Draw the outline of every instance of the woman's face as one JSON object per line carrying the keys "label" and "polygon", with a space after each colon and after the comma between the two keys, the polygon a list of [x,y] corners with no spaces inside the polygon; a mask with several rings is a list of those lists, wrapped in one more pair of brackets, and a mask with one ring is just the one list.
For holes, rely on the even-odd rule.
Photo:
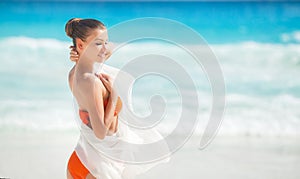
{"label": "woman's face", "polygon": [[107,30],[105,29],[95,29],[91,34],[86,40],[86,44],[85,55],[89,56],[87,57],[91,59],[92,59],[96,62],[100,62],[101,63],[105,61],[110,54],[110,50],[108,48],[108,37]]}

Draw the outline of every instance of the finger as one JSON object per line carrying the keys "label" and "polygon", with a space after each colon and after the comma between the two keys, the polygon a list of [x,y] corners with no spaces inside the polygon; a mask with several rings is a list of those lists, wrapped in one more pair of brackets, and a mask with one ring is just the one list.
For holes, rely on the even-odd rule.
{"label": "finger", "polygon": [[101,75],[99,75],[99,78],[102,82],[107,83],[108,81]]}
{"label": "finger", "polygon": [[101,80],[103,85],[104,85],[106,89],[109,89],[110,87],[109,83],[107,81]]}
{"label": "finger", "polygon": [[98,77],[101,81],[101,77],[102,79],[101,73],[95,73],[96,77]]}
{"label": "finger", "polygon": [[76,55],[74,54],[78,55],[79,54],[75,51],[73,50],[69,52],[71,53],[69,54],[73,54]]}
{"label": "finger", "polygon": [[70,57],[71,58],[78,59],[78,57],[80,56],[76,55],[71,54]]}
{"label": "finger", "polygon": [[68,54],[73,55],[78,55],[76,56],[80,55],[76,52],[72,51]]}
{"label": "finger", "polygon": [[77,58],[78,60],[79,56],[79,55],[74,54],[70,54],[70,57],[73,58]]}
{"label": "finger", "polygon": [[108,82],[112,81],[111,80],[111,78],[108,74],[102,73],[100,73],[99,75]]}
{"label": "finger", "polygon": [[111,86],[110,82],[102,78],[100,78],[100,79],[105,87],[109,89]]}
{"label": "finger", "polygon": [[102,77],[106,79],[106,80],[110,80],[110,76],[107,74],[101,73]]}
{"label": "finger", "polygon": [[108,75],[104,73],[100,73],[100,75],[104,77],[108,77]]}
{"label": "finger", "polygon": [[103,83],[103,84],[107,85],[108,83],[108,81],[102,77],[100,77],[100,79]]}
{"label": "finger", "polygon": [[70,54],[70,57],[77,58],[80,56],[76,54]]}
{"label": "finger", "polygon": [[74,62],[76,62],[80,59],[77,57],[70,57],[70,60]]}

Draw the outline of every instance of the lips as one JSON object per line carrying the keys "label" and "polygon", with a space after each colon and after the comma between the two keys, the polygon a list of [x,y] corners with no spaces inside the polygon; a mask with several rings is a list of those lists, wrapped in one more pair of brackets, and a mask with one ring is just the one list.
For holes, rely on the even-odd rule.
{"label": "lips", "polygon": [[98,56],[102,58],[103,58],[107,55],[103,53],[104,54],[98,55]]}

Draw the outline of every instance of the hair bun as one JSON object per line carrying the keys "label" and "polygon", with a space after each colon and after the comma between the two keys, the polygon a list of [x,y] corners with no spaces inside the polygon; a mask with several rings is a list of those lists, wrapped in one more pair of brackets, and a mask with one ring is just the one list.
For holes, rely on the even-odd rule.
{"label": "hair bun", "polygon": [[71,38],[73,38],[73,34],[74,30],[80,21],[82,19],[78,18],[73,18],[69,20],[65,26],[65,31],[68,37],[69,36]]}

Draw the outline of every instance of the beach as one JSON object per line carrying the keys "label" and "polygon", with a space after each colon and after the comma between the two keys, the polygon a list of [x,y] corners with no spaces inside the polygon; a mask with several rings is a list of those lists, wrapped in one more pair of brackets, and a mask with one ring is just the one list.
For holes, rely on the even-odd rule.
{"label": "beach", "polygon": [[[160,96],[166,107],[162,118],[157,117],[154,121],[161,133],[168,134],[177,126],[184,128],[188,126],[194,129],[194,136],[181,148],[172,155],[168,163],[159,165],[136,178],[139,179],[151,179],[155,178],[178,179],[185,178],[194,179],[241,179],[296,179],[300,178],[300,89],[300,2],[294,2],[181,2],[120,2],[70,1],[17,1],[0,1],[0,9],[2,17],[0,24],[0,154],[0,178],[23,179],[66,179],[67,162],[76,145],[80,134],[78,112],[74,107],[74,99],[68,85],[68,74],[74,63],[69,60],[69,50],[72,40],[66,36],[64,29],[66,22],[72,18],[96,18],[105,24],[108,29],[109,41],[116,50],[105,64],[121,69],[135,60],[150,59],[150,63],[144,63],[133,67],[132,73],[139,72],[143,74],[137,78],[132,88],[132,101],[134,112],[137,116],[146,116],[156,109],[164,109],[157,105],[151,107],[153,96]],[[199,149],[200,139],[209,123],[216,123],[214,130],[218,131],[213,141],[203,150]],[[225,111],[221,117],[210,119],[214,96],[220,97],[221,101],[225,100]],[[225,82],[220,86],[221,95],[214,94],[212,82]],[[187,109],[185,114],[197,114],[198,126],[194,123],[194,117],[181,116],[182,109]],[[120,26],[137,19],[139,23],[117,30]],[[159,63],[158,56],[176,63]],[[216,78],[208,75],[209,71],[220,76]],[[203,63],[211,61],[217,62],[212,65]],[[197,58],[192,52],[199,51]],[[100,64],[95,71],[100,72]],[[122,45],[126,39],[132,39]],[[190,78],[181,78],[186,74]],[[161,71],[154,71],[158,66]],[[207,54],[212,54],[207,60]],[[171,64],[178,64],[178,68]],[[136,35],[142,38],[135,39]],[[204,49],[209,50],[202,54]]]}
{"label": "beach", "polygon": [[[199,136],[193,136],[184,146],[172,155],[169,162],[165,164],[160,164],[147,172],[137,177],[137,179],[168,178],[173,179],[192,178],[190,179],[207,178],[211,179],[226,178],[265,179],[267,178],[278,179],[284,178],[287,179],[296,179],[300,177],[299,166],[300,168],[300,147],[299,138],[284,138],[236,137],[216,137],[211,144],[202,150],[199,150]],[[42,178],[46,179],[57,178],[65,178],[67,161],[75,146],[79,136],[78,132],[65,133],[61,132],[51,133],[39,133],[23,134],[9,133],[0,135],[1,143],[1,151],[0,156],[1,160],[0,171],[1,177],[15,179],[30,178],[35,179]]]}
{"label": "beach", "polygon": [[291,179],[299,178],[300,174],[298,170],[300,163],[299,146],[299,139],[281,138],[283,139],[246,137],[236,138],[217,137],[206,149],[202,150],[197,149],[198,139],[197,137],[184,147],[172,156],[170,163],[156,168],[144,175],[140,177],[140,179],[163,178],[176,178],[174,179],[189,178],[193,179],[204,178],[215,179],[222,178],[227,179],[234,178],[257,179],[269,178],[276,179],[284,178]]}

